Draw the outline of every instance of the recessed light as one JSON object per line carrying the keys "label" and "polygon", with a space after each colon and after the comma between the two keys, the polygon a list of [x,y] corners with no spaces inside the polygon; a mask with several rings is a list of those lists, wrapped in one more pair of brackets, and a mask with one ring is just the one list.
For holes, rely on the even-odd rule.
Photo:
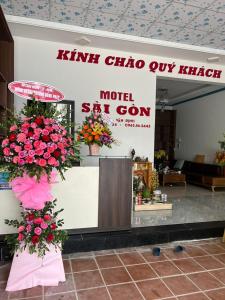
{"label": "recessed light", "polygon": [[88,38],[84,36],[82,36],[77,39],[75,41],[76,44],[83,45],[83,46],[88,45],[91,43],[91,40]]}
{"label": "recessed light", "polygon": [[208,57],[207,60],[209,62],[219,62],[220,61],[220,57],[216,56],[212,57]]}

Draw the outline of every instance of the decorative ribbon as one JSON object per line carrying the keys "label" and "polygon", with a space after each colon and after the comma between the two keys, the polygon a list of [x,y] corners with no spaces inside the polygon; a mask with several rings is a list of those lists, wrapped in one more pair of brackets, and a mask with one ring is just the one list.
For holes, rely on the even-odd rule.
{"label": "decorative ribbon", "polygon": [[32,209],[39,210],[44,208],[45,202],[51,201],[53,200],[53,196],[51,193],[51,184],[57,182],[55,181],[57,173],[53,171],[50,176],[49,180],[47,175],[43,175],[41,176],[39,181],[38,182],[36,177],[30,177],[26,174],[23,175],[23,177],[18,177],[11,181],[11,183],[12,189],[16,196],[21,202],[23,207],[27,209]]}

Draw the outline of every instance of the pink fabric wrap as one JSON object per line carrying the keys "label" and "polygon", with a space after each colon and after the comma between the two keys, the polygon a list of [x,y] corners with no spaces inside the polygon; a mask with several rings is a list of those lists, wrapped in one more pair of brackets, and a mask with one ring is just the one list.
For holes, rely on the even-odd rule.
{"label": "pink fabric wrap", "polygon": [[11,181],[11,185],[12,189],[16,196],[21,202],[23,207],[27,209],[32,209],[39,210],[44,208],[45,202],[54,200],[53,199],[53,195],[51,193],[51,183],[54,183],[56,178],[57,173],[53,171],[50,177],[50,181],[48,181],[48,179],[47,175],[42,175],[39,181],[37,181],[36,177],[30,177],[26,174],[25,173],[23,177],[18,177]]}
{"label": "pink fabric wrap", "polygon": [[57,286],[61,282],[65,281],[65,275],[61,253],[60,249],[56,250],[54,245],[48,245],[49,250],[43,258],[38,257],[36,253],[30,255],[27,248],[22,252],[18,252],[14,254],[14,256],[7,284],[6,291],[16,291],[31,288],[39,285],[42,286]]}

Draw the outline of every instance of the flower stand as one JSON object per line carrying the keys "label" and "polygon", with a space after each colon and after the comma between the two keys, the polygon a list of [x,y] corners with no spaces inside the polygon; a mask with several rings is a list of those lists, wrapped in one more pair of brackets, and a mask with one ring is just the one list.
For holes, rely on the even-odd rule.
{"label": "flower stand", "polygon": [[51,243],[48,247],[50,251],[46,251],[46,255],[42,258],[38,257],[36,253],[30,254],[26,248],[23,252],[15,252],[8,280],[7,284],[6,291],[16,291],[31,288],[39,285],[42,286],[57,286],[61,282],[65,281],[65,275],[61,252],[60,248],[56,248]]}

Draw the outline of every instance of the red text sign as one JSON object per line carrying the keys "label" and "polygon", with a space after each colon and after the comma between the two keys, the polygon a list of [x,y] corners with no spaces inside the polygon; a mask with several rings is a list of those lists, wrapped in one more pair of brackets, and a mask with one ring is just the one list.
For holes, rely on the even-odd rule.
{"label": "red text sign", "polygon": [[28,81],[15,81],[10,83],[9,83],[8,87],[10,91],[20,97],[27,99],[31,99],[35,98],[36,101],[47,102],[56,102],[60,101],[64,99],[64,97],[63,93],[51,86],[43,84],[38,82]]}

